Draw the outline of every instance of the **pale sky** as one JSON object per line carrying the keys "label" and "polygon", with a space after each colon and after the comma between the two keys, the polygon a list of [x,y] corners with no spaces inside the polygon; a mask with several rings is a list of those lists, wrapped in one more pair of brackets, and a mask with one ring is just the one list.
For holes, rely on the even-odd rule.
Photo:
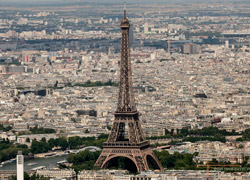
{"label": "pale sky", "polygon": [[[22,3],[28,3],[26,2],[33,3],[48,3],[59,2],[64,3],[81,2],[90,2],[97,3],[95,2],[102,3],[117,3],[121,2],[121,4],[125,1],[123,0],[0,0],[0,3],[15,3],[13,2]],[[204,0],[167,0],[127,0],[128,5],[129,4],[134,3],[155,3],[159,2],[166,3],[170,2],[174,3],[179,2],[204,2]],[[207,0],[206,3],[209,2],[230,2],[228,1],[234,2],[241,1],[250,2],[250,0]]]}

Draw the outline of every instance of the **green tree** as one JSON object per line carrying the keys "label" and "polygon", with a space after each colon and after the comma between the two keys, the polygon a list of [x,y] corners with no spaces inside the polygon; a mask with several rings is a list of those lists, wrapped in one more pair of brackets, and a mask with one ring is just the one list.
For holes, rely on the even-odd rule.
{"label": "green tree", "polygon": [[180,132],[183,136],[187,136],[189,133],[189,132],[188,128],[182,128],[180,131]]}
{"label": "green tree", "polygon": [[245,140],[249,141],[250,139],[250,129],[246,129],[243,133],[242,135],[242,139]]}
{"label": "green tree", "polygon": [[57,141],[53,138],[50,138],[48,141],[49,146],[52,148],[58,146],[58,145]]}
{"label": "green tree", "polygon": [[170,133],[167,128],[166,130],[165,128],[165,135],[169,135]]}
{"label": "green tree", "polygon": [[102,133],[102,134],[98,136],[98,140],[103,139],[108,139],[108,134],[106,134]]}
{"label": "green tree", "polygon": [[40,127],[39,129],[36,125],[34,128],[30,128],[31,133],[34,134],[48,134],[55,133],[57,132],[53,129]]}
{"label": "green tree", "polygon": [[78,136],[73,136],[75,137],[69,137],[68,142],[70,149],[74,149],[78,147],[83,144],[83,143],[82,139]]}
{"label": "green tree", "polygon": [[71,154],[67,159],[69,163],[73,163],[73,166],[72,166],[74,170],[79,171],[84,169],[87,170],[96,169],[96,167],[94,167],[94,165],[96,161],[100,154],[100,152],[91,152],[87,150],[86,150],[76,154]]}
{"label": "green tree", "polygon": [[244,147],[241,143],[238,147],[239,149],[243,149]]}
{"label": "green tree", "polygon": [[60,137],[56,140],[58,145],[59,146],[64,150],[66,150],[69,146],[68,142],[67,141],[66,137]]}
{"label": "green tree", "polygon": [[5,131],[3,132],[7,132],[11,130],[13,128],[10,126],[5,127],[3,124],[0,124],[0,130]]}
{"label": "green tree", "polygon": [[169,168],[169,169],[173,168],[178,169],[193,169],[197,168],[194,166],[196,165],[194,161],[193,160],[193,155],[191,154],[184,154],[184,155],[177,152],[176,152],[172,155],[168,153],[169,152],[164,150],[160,152],[156,151],[154,151],[154,153],[158,159],[162,164],[164,168]]}
{"label": "green tree", "polygon": [[51,148],[49,144],[47,143],[46,142],[33,140],[31,146],[31,152],[35,154],[39,153],[48,152],[50,149],[51,151]]}
{"label": "green tree", "polygon": [[26,142],[30,142],[30,138],[28,136],[26,139]]}
{"label": "green tree", "polygon": [[199,152],[196,152],[192,155],[197,156],[199,155]]}
{"label": "green tree", "polygon": [[236,141],[238,141],[242,142],[243,140],[243,138],[239,137],[241,138],[237,138]]}
{"label": "green tree", "polygon": [[214,158],[213,157],[212,161],[208,161],[208,164],[215,165],[217,165],[219,162]]}
{"label": "green tree", "polygon": [[86,128],[85,133],[89,133],[89,130],[87,129]]}
{"label": "green tree", "polygon": [[46,138],[44,137],[42,137],[41,141],[45,143],[46,143]]}

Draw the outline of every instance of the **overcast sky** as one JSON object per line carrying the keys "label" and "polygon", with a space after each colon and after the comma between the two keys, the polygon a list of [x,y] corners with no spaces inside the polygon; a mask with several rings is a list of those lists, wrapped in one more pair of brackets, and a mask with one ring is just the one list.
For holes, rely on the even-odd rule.
{"label": "overcast sky", "polygon": [[[83,5],[86,3],[96,3],[105,5],[110,3],[119,5],[118,4],[122,5],[124,1],[125,0],[0,0],[0,7],[7,7],[9,6],[20,7],[47,6],[54,6],[52,7],[61,6],[81,5]],[[203,3],[201,2],[210,3],[218,2],[216,3],[233,2],[240,2],[246,4],[250,4],[250,0],[126,0],[128,5],[131,4],[155,4],[155,3],[159,4],[164,3],[162,4],[173,3]]]}
{"label": "overcast sky", "polygon": [[[22,3],[28,3],[26,2],[33,3],[51,3],[55,2],[66,3],[78,2],[82,2],[107,3],[122,3],[125,1],[123,0],[0,0],[0,3],[15,3],[13,2]],[[204,2],[204,0],[168,0],[127,0],[128,3],[153,3],[160,2],[164,3],[171,2],[173,3],[178,2]],[[205,0],[206,3],[212,1],[210,2],[215,2],[235,1],[239,1],[237,0]],[[244,0],[247,2],[248,1],[250,1],[250,0]]]}

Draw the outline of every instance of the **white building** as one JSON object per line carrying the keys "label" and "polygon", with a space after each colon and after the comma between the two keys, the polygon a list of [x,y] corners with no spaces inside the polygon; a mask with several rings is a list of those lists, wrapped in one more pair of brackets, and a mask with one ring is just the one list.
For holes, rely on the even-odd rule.
{"label": "white building", "polygon": [[24,180],[24,159],[21,151],[19,151],[16,159],[17,159],[16,163],[17,161],[17,180]]}
{"label": "white building", "polygon": [[59,169],[53,168],[55,169],[43,169],[37,170],[36,174],[40,176],[48,177],[53,178],[59,178],[70,179],[74,179],[76,176],[76,172],[72,169]]}

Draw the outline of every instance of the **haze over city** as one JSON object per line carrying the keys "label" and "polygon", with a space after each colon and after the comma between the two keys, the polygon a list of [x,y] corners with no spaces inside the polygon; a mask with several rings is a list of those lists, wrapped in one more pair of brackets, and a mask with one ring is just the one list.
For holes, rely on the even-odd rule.
{"label": "haze over city", "polygon": [[94,180],[171,180],[206,180],[244,180],[250,178],[250,43],[250,1],[234,0],[211,0],[207,1],[197,0],[179,0],[175,1],[165,0],[128,0],[124,5],[124,1],[104,0],[43,0],[12,0],[6,1],[0,0],[0,179],[13,180],[47,180],[51,179]]}

